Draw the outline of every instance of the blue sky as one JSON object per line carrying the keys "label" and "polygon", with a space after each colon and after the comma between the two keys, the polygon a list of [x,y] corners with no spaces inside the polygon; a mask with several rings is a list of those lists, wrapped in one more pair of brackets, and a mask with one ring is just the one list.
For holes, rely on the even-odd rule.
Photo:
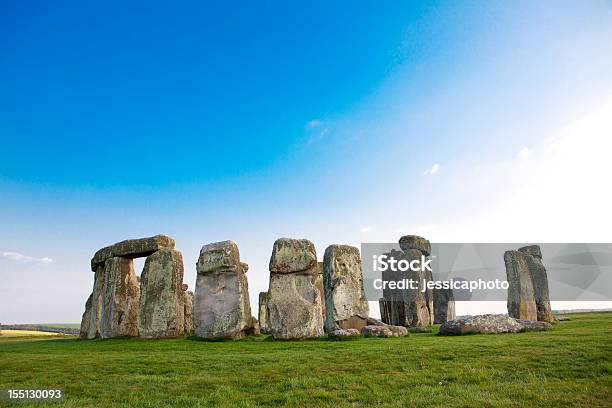
{"label": "blue sky", "polygon": [[[612,6],[606,1],[430,2],[389,2],[383,5],[320,2],[213,5],[201,2],[173,4],[139,3],[25,2],[3,5],[0,20],[0,184],[0,254],[10,253],[0,259],[0,321],[78,321],[93,278],[86,265],[97,248],[127,238],[165,233],[174,237],[185,258],[186,280],[193,289],[198,249],[207,242],[235,239],[250,266],[251,301],[267,286],[267,265],[273,241],[281,235],[313,239],[321,256],[328,244],[395,240],[404,233],[421,233],[432,239],[463,241],[528,240],[609,241],[602,228],[585,229],[575,210],[603,217],[610,197],[595,189],[608,168],[588,157],[609,148],[599,130],[607,131],[604,113],[612,91]],[[591,203],[549,203],[565,190],[558,177],[567,169],[596,186],[590,190]],[[584,117],[599,126],[590,139],[583,134],[566,136],[564,128]],[[587,146],[587,151],[574,148],[562,159],[550,153],[551,140],[558,140],[562,134],[567,146]],[[516,210],[521,204],[506,207],[524,188],[541,207]],[[564,228],[557,230],[557,213],[565,214]],[[546,223],[524,221],[533,213]],[[34,305],[23,293],[38,299]],[[541,180],[529,189],[530,180]]]}

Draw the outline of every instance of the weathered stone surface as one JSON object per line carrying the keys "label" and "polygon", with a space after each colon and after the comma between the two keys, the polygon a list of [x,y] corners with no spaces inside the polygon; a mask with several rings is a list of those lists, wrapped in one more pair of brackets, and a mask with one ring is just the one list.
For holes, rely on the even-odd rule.
{"label": "weathered stone surface", "polygon": [[518,319],[529,320],[537,320],[537,311],[531,274],[528,261],[534,258],[522,252],[516,251],[505,251],[504,258],[508,283],[509,283],[507,303],[508,312],[510,316]]}
{"label": "weathered stone surface", "polygon": [[387,327],[392,333],[394,338],[395,337],[403,337],[408,336],[409,333],[407,328],[402,326],[388,325],[386,325],[386,329]]}
{"label": "weathered stone surface", "polygon": [[452,289],[434,289],[433,293],[434,307],[434,324],[441,324],[456,318],[455,311],[455,302],[453,293]]}
{"label": "weathered stone surface", "polygon": [[358,330],[367,325],[367,319],[369,312],[369,308],[364,291],[360,256],[358,248],[345,245],[331,245],[326,249],[324,257],[324,273],[323,273],[326,314],[325,321],[325,329],[330,332],[339,328],[346,329],[354,328]]}
{"label": "weathered stone surface", "polygon": [[544,331],[548,330],[552,328],[552,324],[548,322],[542,321],[533,321],[516,319],[517,322],[522,326],[522,330],[520,331]]}
{"label": "weathered stone surface", "polygon": [[113,257],[106,260],[104,268],[104,285],[101,314],[100,329],[100,337],[107,338],[125,336],[138,336],[138,321],[140,290],[139,285],[134,270],[132,259],[117,257]]}
{"label": "weathered stone surface", "polygon": [[92,294],[92,298],[90,318],[90,322],[86,329],[88,329],[86,339],[92,339],[101,337],[101,333],[100,326],[101,328],[102,309],[104,294],[105,269],[104,265],[99,265],[96,269]]}
{"label": "weathered stone surface", "polygon": [[161,249],[175,249],[175,241],[170,237],[163,235],[156,236],[147,238],[126,240],[101,249],[97,251],[91,261],[91,269],[95,272],[97,267],[103,264],[109,258],[114,257],[135,258],[148,256]]}
{"label": "weathered stone surface", "polygon": [[250,326],[246,331],[246,334],[254,336],[258,336],[261,335],[261,331],[260,326],[258,321],[255,317],[251,317]]}
{"label": "weathered stone surface", "polygon": [[314,244],[306,239],[299,239],[279,238],[274,244],[269,266],[270,272],[277,273],[290,273],[302,271],[313,273],[317,270],[314,268],[317,263],[316,252]]}
{"label": "weathered stone surface", "polygon": [[510,316],[486,314],[484,315],[471,316],[467,318],[452,320],[445,323],[440,326],[439,333],[448,335],[471,334],[475,334],[482,333],[486,334],[507,333],[515,333],[523,330],[523,326],[515,319]]}
{"label": "weathered stone surface", "polygon": [[369,317],[366,319],[367,325],[383,326],[387,325],[385,323],[380,320],[370,317]]}
{"label": "weathered stone surface", "polygon": [[271,273],[268,304],[268,326],[272,335],[276,339],[303,339],[320,337],[324,335],[323,304],[317,282],[319,278],[317,273],[307,274],[301,274]]}
{"label": "weathered stone surface", "polygon": [[258,312],[260,331],[263,333],[269,333],[268,320],[268,309],[267,305],[268,299],[268,292],[260,292],[259,295],[259,314]]}
{"label": "weathered stone surface", "polygon": [[185,289],[183,293],[184,313],[184,330],[185,334],[191,334],[193,331],[193,299],[194,295],[192,291],[189,291]]}
{"label": "weathered stone surface", "polygon": [[563,315],[553,315],[554,321],[571,321],[571,318],[567,316]]}
{"label": "weathered stone surface", "polygon": [[86,302],[85,310],[82,316],[81,324],[80,329],[80,339],[87,339],[89,332],[89,326],[91,322],[91,314],[92,308],[93,294],[90,294]]}
{"label": "weathered stone surface", "polygon": [[216,243],[207,245],[202,248],[197,264],[197,277],[193,308],[194,324],[194,335],[206,339],[234,339],[243,337],[245,333],[251,326],[251,312],[249,300],[247,279],[241,262],[236,244],[230,241]]}
{"label": "weathered stone surface", "polygon": [[320,289],[321,281],[314,245],[309,241],[283,238],[275,241],[270,262],[270,284],[268,294],[268,326],[272,335],[276,339],[303,339],[320,337],[324,335],[323,326],[323,303]]}
{"label": "weathered stone surface", "polygon": [[318,276],[316,280],[315,284],[320,294],[322,305],[322,318],[325,323],[326,309],[325,300],[324,279],[323,275],[324,271],[324,267],[323,262],[317,262],[317,272]]}
{"label": "weathered stone surface", "polygon": [[360,330],[350,328],[348,329],[337,329],[332,331],[328,333],[330,337],[343,338],[360,336]]}
{"label": "weathered stone surface", "polygon": [[[412,290],[403,290],[404,301],[406,305],[406,322],[408,327],[428,327],[431,323],[431,316],[429,306],[428,295],[423,290],[424,281],[429,280],[425,271],[418,270],[416,271],[410,270],[406,272],[408,279],[412,279],[418,282],[418,289]],[[408,249],[404,251],[404,258],[410,261],[416,259],[421,259],[422,251],[414,249]]]}
{"label": "weathered stone surface", "polygon": [[394,332],[387,326],[364,326],[361,330],[362,335],[365,337],[394,337]]}
{"label": "weathered stone surface", "polygon": [[407,235],[401,237],[399,241],[400,247],[402,250],[406,250],[415,249],[421,251],[425,256],[429,256],[431,253],[431,246],[430,242],[426,239],[422,237],[413,235]]}
{"label": "weathered stone surface", "polygon": [[218,270],[231,270],[236,271],[241,265],[239,250],[237,245],[232,241],[228,240],[209,244],[203,246],[200,251],[200,255],[197,264],[198,273],[206,273]]}
{"label": "weathered stone surface", "polygon": [[540,256],[527,256],[527,262],[529,271],[531,275],[532,282],[537,313],[537,321],[553,322],[554,320],[551,308],[550,302],[547,272],[541,258],[541,252],[539,251],[539,247],[534,245],[529,248],[537,248],[537,252],[535,249],[531,249],[532,252],[540,253]]}
{"label": "weathered stone surface", "polygon": [[540,247],[537,245],[529,245],[531,246],[527,246],[519,248],[518,251],[532,256],[541,259],[542,255]]}
{"label": "weathered stone surface", "polygon": [[182,254],[178,251],[173,249],[161,249],[146,258],[140,284],[140,307],[138,323],[138,332],[140,337],[149,338],[179,337],[183,335],[185,327],[184,312],[185,307],[184,300],[183,279],[184,271]]}

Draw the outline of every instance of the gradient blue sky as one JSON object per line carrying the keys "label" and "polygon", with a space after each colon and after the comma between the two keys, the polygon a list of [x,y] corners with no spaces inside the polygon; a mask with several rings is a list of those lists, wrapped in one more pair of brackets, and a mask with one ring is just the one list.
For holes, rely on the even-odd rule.
{"label": "gradient blue sky", "polygon": [[[401,234],[418,233],[445,241],[610,241],[610,232],[596,217],[609,217],[610,195],[585,186],[592,199],[558,204],[568,186],[560,182],[567,169],[580,185],[587,176],[596,188],[606,182],[607,156],[593,162],[591,153],[608,153],[606,116],[612,89],[612,4],[606,1],[478,1],[386,2],[380,5],[346,2],[264,3],[215,5],[198,1],[168,5],[155,2],[21,2],[2,5],[0,16],[0,204],[0,322],[78,321],[94,277],[87,265],[95,249],[123,239],[165,233],[174,237],[185,258],[185,280],[193,290],[198,249],[205,243],[232,238],[239,244],[244,262],[248,262],[252,305],[267,286],[267,265],[273,241],[280,236],[313,239],[321,256],[328,244],[397,240]],[[551,156],[549,146],[571,124],[584,118],[599,125],[590,140],[581,133],[564,139],[570,146],[586,146],[586,150],[571,148],[568,156]],[[507,206],[515,197],[527,197],[541,207]],[[589,229],[580,213],[594,217]],[[530,215],[547,222],[526,222]],[[531,179],[534,188],[521,191]]]}

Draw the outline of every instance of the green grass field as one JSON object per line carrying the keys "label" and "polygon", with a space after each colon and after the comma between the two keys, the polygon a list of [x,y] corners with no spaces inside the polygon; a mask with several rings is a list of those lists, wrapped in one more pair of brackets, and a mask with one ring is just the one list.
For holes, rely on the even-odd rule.
{"label": "green grass field", "polygon": [[454,337],[436,336],[432,333],[414,334],[407,338],[361,339],[346,341],[321,340],[296,342],[271,341],[265,337],[251,338],[239,341],[207,342],[188,339],[165,340],[116,339],[103,341],[82,341],[75,338],[53,339],[0,339],[0,388],[60,387],[65,389],[65,406],[113,407],[120,406],[154,407],[169,406],[322,406],[333,407],[356,406],[561,406],[612,407],[612,313],[571,314],[572,321],[558,323],[552,331],[527,333]]}

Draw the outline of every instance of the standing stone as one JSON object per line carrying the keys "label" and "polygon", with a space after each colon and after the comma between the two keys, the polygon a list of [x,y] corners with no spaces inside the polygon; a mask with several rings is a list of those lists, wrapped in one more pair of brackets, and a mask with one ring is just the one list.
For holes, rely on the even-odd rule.
{"label": "standing stone", "polygon": [[324,283],[324,266],[323,262],[317,262],[317,273],[318,275],[316,279],[316,286],[319,291],[321,299],[322,307],[322,318],[325,323],[326,307]]}
{"label": "standing stone", "polygon": [[138,332],[140,337],[147,338],[154,338],[177,337],[183,335],[185,326],[184,317],[184,302],[183,279],[184,271],[182,254],[178,251],[173,249],[161,249],[146,258],[140,284],[140,309],[138,323]]}
{"label": "standing stone", "polygon": [[531,256],[519,251],[506,251],[504,255],[504,260],[506,269],[507,279],[509,285],[508,290],[507,307],[509,316],[517,319],[528,320],[537,320],[537,311],[531,273],[529,269],[529,259]]}
{"label": "standing stone", "polygon": [[80,339],[88,339],[89,327],[91,320],[91,314],[93,294],[92,292],[86,301],[85,310],[83,314],[80,329]]}
{"label": "standing stone", "polygon": [[260,332],[265,333],[269,333],[268,322],[268,309],[267,305],[268,299],[268,292],[259,292],[259,300],[258,319],[260,328]]}
{"label": "standing stone", "polygon": [[528,266],[531,276],[537,312],[537,320],[540,321],[552,323],[554,319],[551,308],[547,275],[547,271],[542,261],[542,254],[539,245],[532,245],[530,246],[522,247],[517,250],[530,256],[527,259]]}
{"label": "standing stone", "polygon": [[90,321],[87,327],[87,332],[86,339],[92,339],[101,337],[101,329],[102,307],[104,296],[105,269],[104,265],[98,265],[95,269],[93,290],[91,295],[92,297],[90,317]]}
{"label": "standing stone", "polygon": [[[402,291],[404,295],[404,301],[406,305],[406,316],[407,326],[413,328],[427,328],[431,323],[431,315],[429,307],[429,301],[427,293],[423,291],[425,281],[427,281],[427,275],[425,271],[417,270],[407,270],[408,279],[412,279],[418,282],[418,289],[407,289]],[[420,250],[414,249],[405,249],[403,259],[410,261],[421,258],[423,254]]]}
{"label": "standing stone", "polygon": [[268,326],[274,339],[301,339],[322,337],[324,333],[323,326],[323,303],[321,298],[320,283],[315,247],[313,243],[304,239],[300,240],[281,238],[274,243],[270,264],[270,285],[268,293]]}
{"label": "standing stone", "polygon": [[102,338],[108,338],[124,336],[138,336],[138,319],[140,290],[134,268],[132,259],[117,257],[113,257],[106,260],[104,268],[104,285],[100,327],[100,334]]}
{"label": "standing stone", "polygon": [[454,297],[452,289],[433,289],[434,311],[435,312],[434,319],[434,324],[442,324],[448,321],[453,320],[456,318]]}
{"label": "standing stone", "polygon": [[193,331],[193,292],[187,290],[189,285],[183,284],[183,293],[184,315],[184,330],[185,334],[191,334]]}
{"label": "standing stone", "polygon": [[324,286],[326,315],[325,320],[325,330],[331,332],[340,329],[353,329],[360,330],[366,325],[369,312],[368,303],[366,299],[363,284],[363,277],[361,269],[361,261],[359,251],[356,247],[345,245],[331,245],[326,249],[324,257]]}
{"label": "standing stone", "polygon": [[234,339],[243,337],[246,331],[250,329],[251,323],[251,313],[249,301],[248,284],[245,272],[249,265],[241,263],[237,245],[231,241],[224,241],[203,246],[197,263],[197,277],[193,308],[194,320],[194,334],[198,337],[209,339]]}

